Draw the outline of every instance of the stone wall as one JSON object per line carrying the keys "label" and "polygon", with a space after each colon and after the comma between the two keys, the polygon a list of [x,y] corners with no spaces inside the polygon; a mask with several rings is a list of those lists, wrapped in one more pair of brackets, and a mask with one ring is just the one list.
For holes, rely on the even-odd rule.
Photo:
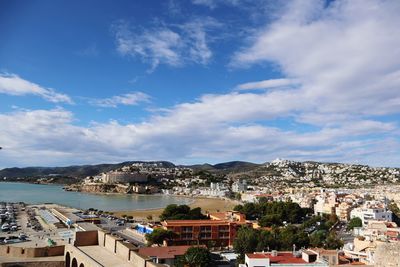
{"label": "stone wall", "polygon": [[387,243],[383,244],[378,245],[374,255],[375,266],[378,267],[400,267],[400,243]]}
{"label": "stone wall", "polygon": [[79,231],[81,232],[76,232],[76,236],[74,244],[76,246],[85,246],[98,245],[98,236],[97,231]]}
{"label": "stone wall", "polygon": [[64,255],[64,246],[45,247],[37,248],[28,248],[16,247],[3,245],[1,246],[0,247],[0,256],[6,257],[23,258],[47,257],[54,256],[60,256]]}
{"label": "stone wall", "polygon": [[3,267],[16,267],[14,266],[23,267],[64,267],[65,265],[64,261],[33,261],[31,262],[10,262],[0,263],[0,266]]}

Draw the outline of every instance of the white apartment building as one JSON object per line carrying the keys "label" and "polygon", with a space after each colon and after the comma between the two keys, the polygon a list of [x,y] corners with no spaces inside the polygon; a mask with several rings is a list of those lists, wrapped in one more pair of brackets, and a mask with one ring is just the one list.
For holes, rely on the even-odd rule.
{"label": "white apartment building", "polygon": [[335,207],[337,203],[336,198],[337,197],[335,192],[332,192],[328,193],[322,190],[321,191],[320,195],[316,196],[316,203],[314,206],[314,215],[330,214],[334,212],[335,211]]}
{"label": "white apartment building", "polygon": [[391,222],[392,220],[392,212],[386,208],[387,207],[383,204],[371,203],[367,203],[361,207],[356,208],[351,211],[350,214],[350,218],[353,218],[358,217],[362,220],[363,226],[367,226],[369,221],[374,220],[383,221],[387,221]]}
{"label": "white apartment building", "polygon": [[232,191],[236,193],[239,192],[237,193],[242,193],[247,191],[247,184],[246,180],[240,181],[241,180],[234,182],[232,185]]}

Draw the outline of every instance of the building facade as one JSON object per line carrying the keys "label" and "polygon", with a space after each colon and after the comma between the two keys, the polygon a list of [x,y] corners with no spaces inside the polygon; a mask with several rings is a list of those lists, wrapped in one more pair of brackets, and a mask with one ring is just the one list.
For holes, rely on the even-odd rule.
{"label": "building facade", "polygon": [[373,220],[384,221],[392,221],[392,212],[388,210],[382,205],[364,205],[366,206],[356,208],[352,210],[350,214],[350,218],[354,218],[357,217],[361,219],[363,224],[363,226],[367,226],[369,221]]}
{"label": "building facade", "polygon": [[102,175],[102,179],[103,183],[113,184],[118,183],[126,183],[143,182],[147,182],[147,174],[143,173],[119,172],[121,171],[114,171],[110,172],[104,173]]}
{"label": "building facade", "polygon": [[162,222],[163,228],[172,231],[177,235],[166,242],[168,246],[175,245],[206,245],[216,247],[231,247],[236,236],[237,230],[244,223],[238,222],[232,222],[225,220],[169,220]]}
{"label": "building facade", "polygon": [[273,266],[280,267],[306,266],[321,267],[328,267],[329,263],[319,258],[319,255],[315,251],[305,250],[304,251],[292,252],[280,252],[274,251],[266,253],[261,252],[257,252],[250,254],[245,254],[245,264],[239,264],[239,267],[269,267]]}

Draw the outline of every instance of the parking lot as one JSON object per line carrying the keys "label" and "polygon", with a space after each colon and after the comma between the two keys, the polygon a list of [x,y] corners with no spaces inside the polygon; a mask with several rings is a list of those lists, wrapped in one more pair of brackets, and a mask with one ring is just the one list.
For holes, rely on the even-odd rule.
{"label": "parking lot", "polygon": [[4,244],[25,247],[39,247],[64,244],[68,243],[71,234],[66,234],[67,228],[44,207],[34,206],[27,206],[23,203],[0,203],[1,230],[0,235],[0,244]]}
{"label": "parking lot", "polygon": [[[59,214],[54,213],[55,208],[68,218],[78,217],[85,218],[89,218],[93,214],[53,204],[39,205],[26,205],[23,203],[10,203],[0,202],[0,244],[9,245],[20,247],[40,247],[56,245],[63,245],[73,241],[75,230],[72,226],[71,229],[61,222]],[[127,242],[134,244],[138,246],[143,246],[145,241],[143,236],[142,236],[126,229],[132,228],[138,223],[129,219],[118,218],[109,214],[101,214],[96,218],[101,222],[97,226],[112,233],[121,237]],[[85,222],[86,227],[92,228],[96,226]]]}

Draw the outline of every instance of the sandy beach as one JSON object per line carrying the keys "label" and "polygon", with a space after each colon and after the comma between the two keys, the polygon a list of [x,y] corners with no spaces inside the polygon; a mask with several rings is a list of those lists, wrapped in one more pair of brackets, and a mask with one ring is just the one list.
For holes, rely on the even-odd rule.
{"label": "sandy beach", "polygon": [[[235,205],[237,205],[237,202],[232,200],[217,199],[209,198],[194,198],[194,202],[188,206],[192,208],[200,207],[203,213],[210,212],[225,211],[232,210]],[[132,216],[136,218],[144,219],[148,216],[151,215],[154,219],[158,219],[158,217],[162,212],[164,208],[158,209],[142,210],[120,211],[116,211],[112,213],[117,216],[127,215],[128,216]]]}

